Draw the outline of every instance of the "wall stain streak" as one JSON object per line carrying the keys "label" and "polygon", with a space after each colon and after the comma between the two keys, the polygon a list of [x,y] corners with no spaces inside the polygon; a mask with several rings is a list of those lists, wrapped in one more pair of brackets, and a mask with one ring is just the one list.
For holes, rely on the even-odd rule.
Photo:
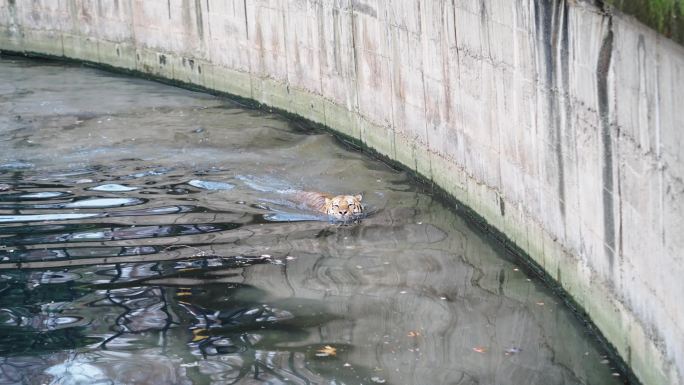
{"label": "wall stain streak", "polygon": [[603,166],[602,170],[603,186],[602,196],[603,206],[604,247],[612,270],[614,262],[615,246],[615,224],[613,194],[614,189],[613,176],[613,162],[612,139],[609,112],[608,76],[611,63],[613,46],[613,39],[612,16],[607,16],[608,21],[607,25],[608,29],[603,39],[599,53],[596,71],[598,104],[601,134],[601,142],[603,154]]}
{"label": "wall stain streak", "polygon": [[246,39],[249,40],[249,30],[247,12],[247,5],[246,1],[248,0],[243,0],[244,13],[245,19],[245,25]]}
{"label": "wall stain streak", "polygon": [[569,9],[567,0],[563,0],[560,54],[561,76],[561,83],[564,94],[564,123],[565,133],[560,133],[558,158],[559,164],[559,191],[561,206],[561,212],[564,217],[566,213],[565,172],[563,158],[563,144],[562,140],[564,135],[570,136],[572,132],[572,106],[569,99],[570,92],[569,59],[570,55],[569,32],[569,22],[568,17]]}
{"label": "wall stain streak", "polygon": [[567,5],[565,0],[549,2],[545,0],[537,0],[535,4],[537,35],[543,38],[541,46],[543,58],[543,66],[545,85],[549,89],[546,100],[551,128],[549,132],[553,150],[554,159],[552,160],[557,166],[556,188],[558,193],[559,211],[564,222],[566,214],[565,183],[565,174],[563,158],[563,143],[562,120],[560,102],[563,91],[558,83],[558,68],[563,77],[567,77]]}
{"label": "wall stain streak", "polygon": [[203,17],[202,13],[201,4],[200,0],[195,0],[195,11],[197,28],[198,34],[201,39],[203,39],[204,35]]}

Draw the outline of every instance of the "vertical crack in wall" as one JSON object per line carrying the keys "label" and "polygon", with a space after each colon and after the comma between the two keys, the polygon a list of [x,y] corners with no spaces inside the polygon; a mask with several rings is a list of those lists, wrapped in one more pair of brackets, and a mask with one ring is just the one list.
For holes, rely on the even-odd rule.
{"label": "vertical crack in wall", "polygon": [[[458,40],[457,23],[457,16],[455,0],[452,0],[453,19],[454,45],[456,56],[457,61],[456,64],[460,70],[460,54],[458,44],[459,38]],[[461,71],[457,71],[457,77],[460,81],[460,72]]]}
{"label": "vertical crack in wall", "polygon": [[603,155],[602,171],[603,187],[602,193],[603,209],[604,245],[605,251],[609,259],[611,271],[614,263],[615,245],[615,218],[613,196],[614,187],[613,176],[613,157],[611,128],[609,112],[608,77],[611,63],[613,46],[613,40],[612,17],[607,15],[607,31],[602,41],[598,58],[596,72],[597,86],[598,108],[600,124],[600,138]]}

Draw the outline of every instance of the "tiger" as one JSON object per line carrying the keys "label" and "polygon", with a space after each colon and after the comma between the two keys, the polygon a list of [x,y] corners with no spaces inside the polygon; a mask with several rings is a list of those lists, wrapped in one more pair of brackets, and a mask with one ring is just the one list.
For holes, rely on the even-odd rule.
{"label": "tiger", "polygon": [[317,192],[298,191],[294,195],[294,201],[308,208],[328,216],[336,220],[345,221],[356,219],[363,213],[363,207],[361,203],[362,199],[362,195],[338,195],[334,196],[330,194]]}

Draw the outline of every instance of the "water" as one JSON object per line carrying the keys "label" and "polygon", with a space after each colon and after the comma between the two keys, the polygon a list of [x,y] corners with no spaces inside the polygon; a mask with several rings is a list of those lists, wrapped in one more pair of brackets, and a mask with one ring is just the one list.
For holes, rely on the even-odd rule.
{"label": "water", "polygon": [[[227,100],[141,80],[63,64],[4,59],[0,63],[0,345],[0,384],[65,384],[613,384],[625,382],[589,333],[544,285],[521,268],[454,211],[415,184],[406,175],[339,144],[331,135],[308,130],[277,116],[243,108]],[[342,225],[330,222],[288,200],[287,192],[295,189],[336,193],[362,193],[368,216],[356,224]]]}

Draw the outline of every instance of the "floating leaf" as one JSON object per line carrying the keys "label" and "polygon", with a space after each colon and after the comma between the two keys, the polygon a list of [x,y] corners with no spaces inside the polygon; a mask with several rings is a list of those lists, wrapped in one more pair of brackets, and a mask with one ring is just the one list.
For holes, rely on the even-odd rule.
{"label": "floating leaf", "polygon": [[316,356],[323,357],[332,356],[336,356],[337,350],[336,348],[328,345],[327,345],[322,348],[318,350],[317,351]]}

